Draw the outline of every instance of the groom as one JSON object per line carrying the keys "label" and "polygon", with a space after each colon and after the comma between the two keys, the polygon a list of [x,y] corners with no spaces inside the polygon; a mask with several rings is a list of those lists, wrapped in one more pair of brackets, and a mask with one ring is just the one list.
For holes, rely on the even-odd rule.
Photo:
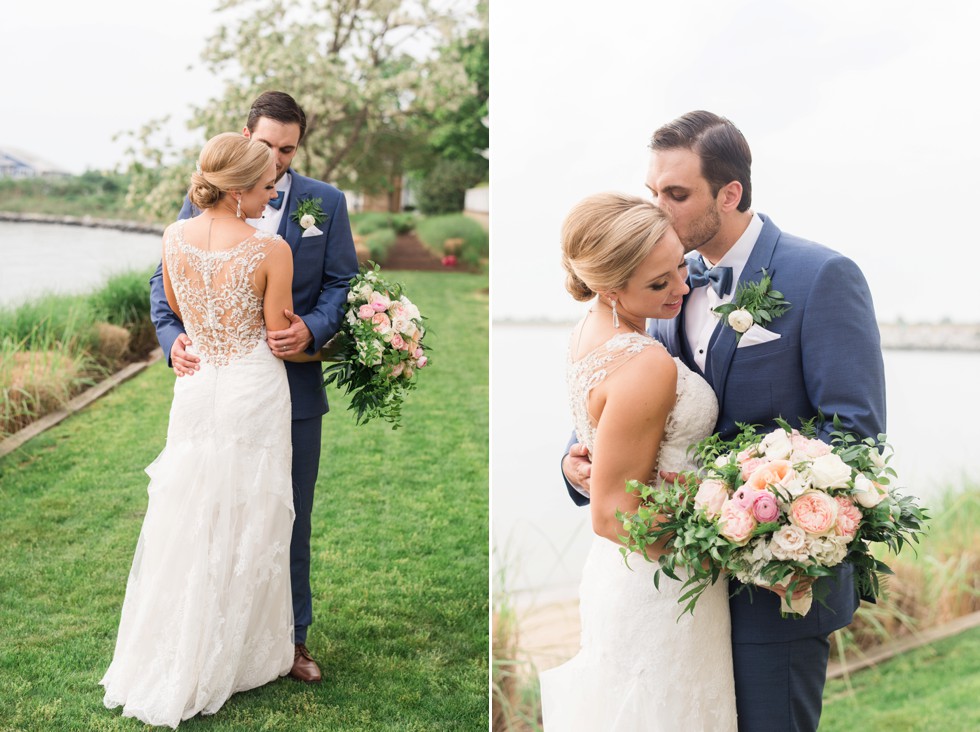
{"label": "groom", "polygon": [[[340,328],[350,280],[358,270],[344,193],[325,183],[296,174],[289,166],[306,131],[306,114],[289,94],[268,90],[252,103],[243,135],[268,145],[275,153],[279,197],[268,204],[261,219],[247,221],[260,230],[277,233],[287,241],[293,253],[294,269],[292,295],[295,313],[286,311],[289,329],[267,333],[270,348],[277,357],[316,353]],[[322,416],[328,408],[322,382],[320,361],[300,363],[286,362],[292,405],[292,476],[295,517],[290,548],[290,564],[294,617],[295,662],[289,675],[304,682],[319,683],[321,671],[306,646],[308,628],[312,621],[312,600],[310,584],[310,545],[312,505],[320,458]],[[199,358],[186,350],[190,342],[181,323],[167,304],[160,266],[151,279],[151,316],[162,348],[178,376],[191,376],[199,367]],[[326,219],[306,232],[292,217],[300,202],[319,199]],[[178,219],[193,217],[199,213],[186,198]]]}
{"label": "groom", "polygon": [[[777,416],[794,425],[819,413],[838,416],[844,429],[872,438],[885,431],[884,377],[879,334],[868,285],[855,263],[824,246],[781,232],[769,217],[751,211],[750,148],[740,131],[726,119],[705,111],[693,111],[663,126],[654,133],[646,184],[658,205],[672,215],[674,229],[688,251],[691,290],[677,319],[651,322],[650,333],[713,387],[720,406],[716,430],[727,439],[738,433],[737,422],[760,425],[763,431],[774,429]],[[817,729],[829,654],[829,634],[849,624],[858,603],[851,568],[844,564],[836,576],[820,579],[828,608],[816,601],[803,619],[781,619],[777,591],[741,592],[730,599],[737,712],[740,732],[780,732]],[[760,281],[764,269],[772,278],[772,285],[792,306],[765,329],[750,330],[741,339],[710,310],[733,300],[737,284]],[[579,445],[573,445],[562,463],[571,496],[581,506],[589,500],[573,486],[587,484],[590,466]],[[828,442],[832,425],[826,424],[819,437]]]}

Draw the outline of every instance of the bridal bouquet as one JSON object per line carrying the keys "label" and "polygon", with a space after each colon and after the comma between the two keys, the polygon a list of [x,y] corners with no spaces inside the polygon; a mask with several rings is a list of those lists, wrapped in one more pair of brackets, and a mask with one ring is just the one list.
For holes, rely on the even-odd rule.
{"label": "bridal bouquet", "polygon": [[[865,598],[879,595],[880,574],[892,571],[872,554],[870,543],[881,542],[897,553],[908,542],[917,542],[927,516],[912,496],[904,496],[890,484],[896,473],[887,464],[893,455],[882,434],[877,442],[842,431],[835,417],[830,445],[815,438],[814,421],[804,424],[801,432],[778,420],[778,428],[760,437],[752,426],[740,424],[741,433],[728,442],[714,435],[691,447],[702,469],[685,474],[674,482],[655,487],[631,481],[627,489],[639,493],[642,501],[635,515],[618,514],[628,535],[621,538],[627,556],[665,538],[669,553],[661,557],[654,579],[659,586],[660,573],[684,583],[685,611],[692,611],[700,594],[725,571],[749,586],[785,585],[792,592],[803,579],[832,575],[832,568],[845,561],[854,566],[857,589]],[[784,598],[781,611],[805,616],[813,601],[811,588],[790,603]]]}
{"label": "bridal bouquet", "polygon": [[358,425],[378,416],[398,427],[404,395],[416,387],[416,373],[429,363],[422,342],[425,332],[422,316],[417,308],[403,293],[402,284],[388,282],[380,275],[380,265],[370,262],[351,281],[347,299],[348,307],[340,330],[327,346],[327,360],[332,361],[323,371],[325,385],[335,383],[351,395],[350,409],[355,410]]}

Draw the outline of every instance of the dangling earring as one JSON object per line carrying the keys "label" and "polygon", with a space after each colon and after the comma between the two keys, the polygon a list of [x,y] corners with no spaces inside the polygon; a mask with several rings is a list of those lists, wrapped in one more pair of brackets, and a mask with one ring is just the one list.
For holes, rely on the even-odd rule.
{"label": "dangling earring", "polygon": [[617,302],[614,298],[609,301],[611,302],[612,314],[614,327],[618,329],[620,326],[619,319],[617,311]]}
{"label": "dangling earring", "polygon": [[241,218],[241,197],[239,197],[238,200],[236,214],[236,218]]}

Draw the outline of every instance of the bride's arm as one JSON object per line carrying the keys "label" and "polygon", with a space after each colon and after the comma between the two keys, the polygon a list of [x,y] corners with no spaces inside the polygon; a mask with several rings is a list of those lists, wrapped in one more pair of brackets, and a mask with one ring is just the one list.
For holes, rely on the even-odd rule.
{"label": "bride's arm", "polygon": [[[617,511],[635,512],[640,502],[636,493],[626,493],[626,483],[630,480],[648,481],[654,470],[667,419],[676,399],[677,366],[666,352],[658,348],[648,348],[615,371],[590,394],[590,412],[598,415],[591,476],[591,518],[594,532],[617,543],[625,532],[616,516]],[[647,549],[651,559],[655,558],[657,545]]]}

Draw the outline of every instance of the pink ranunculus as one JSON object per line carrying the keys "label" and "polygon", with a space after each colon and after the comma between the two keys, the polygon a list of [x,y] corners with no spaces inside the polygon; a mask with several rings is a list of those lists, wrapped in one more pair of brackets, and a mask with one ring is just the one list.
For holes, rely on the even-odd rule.
{"label": "pink ranunculus", "polygon": [[374,331],[384,334],[390,332],[391,328],[391,323],[387,315],[383,313],[375,313],[371,319],[374,324]]}
{"label": "pink ranunculus", "polygon": [[405,345],[403,338],[397,333],[393,334],[390,342],[393,349],[403,349]]}
{"label": "pink ranunculus", "polygon": [[743,510],[750,511],[757,497],[765,491],[746,485],[741,485],[732,496],[732,500],[736,502]]}
{"label": "pink ranunculus", "polygon": [[363,304],[358,309],[357,314],[360,319],[367,320],[372,319],[375,313],[373,308],[367,304]]}
{"label": "pink ranunculus", "polygon": [[749,541],[752,532],[758,524],[752,514],[740,507],[735,500],[727,500],[722,508],[720,522],[720,534],[737,545],[743,546]]}
{"label": "pink ranunculus", "polygon": [[828,494],[814,490],[805,492],[790,504],[790,515],[792,523],[803,529],[807,534],[816,535],[825,535],[832,532],[837,520],[838,510],[838,503]]}
{"label": "pink ranunculus", "polygon": [[417,364],[418,368],[422,368],[426,366],[428,360],[426,356],[421,356],[418,360]]}
{"label": "pink ranunculus", "polygon": [[842,496],[836,496],[835,499],[838,505],[838,516],[834,531],[836,535],[846,538],[848,540],[853,539],[858,529],[862,516],[860,509],[849,498]]}
{"label": "pink ranunculus", "polygon": [[707,479],[700,483],[694,502],[695,509],[703,509],[706,517],[712,520],[719,515],[724,504],[728,497],[728,487],[724,482],[712,479]]}
{"label": "pink ranunculus", "polygon": [[768,523],[776,520],[780,514],[778,502],[775,497],[767,492],[757,494],[752,509],[755,519],[761,523]]}

